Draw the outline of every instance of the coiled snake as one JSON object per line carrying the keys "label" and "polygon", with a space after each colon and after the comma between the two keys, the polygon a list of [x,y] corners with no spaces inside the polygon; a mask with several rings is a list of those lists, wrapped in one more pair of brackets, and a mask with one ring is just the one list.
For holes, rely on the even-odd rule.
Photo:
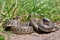
{"label": "coiled snake", "polygon": [[57,31],[59,28],[55,26],[53,22],[47,18],[37,19],[35,18],[30,21],[33,26],[35,29],[36,30],[40,30],[41,32],[41,30],[45,32],[50,32]]}
{"label": "coiled snake", "polygon": [[[31,19],[29,22],[21,22],[17,20],[10,20],[8,21],[9,23],[7,23],[7,25],[5,27],[6,28],[11,26],[11,30],[13,33],[16,33],[16,34],[28,34],[34,32],[34,28],[36,31],[41,31],[41,30],[45,32],[52,32],[52,31],[55,31],[59,29],[56,27],[55,26],[53,22],[51,22],[51,20],[49,20],[48,18],[39,19],[40,18],[36,19],[36,18]],[[30,27],[29,25],[31,25]],[[10,24],[9,24],[10,23]]]}

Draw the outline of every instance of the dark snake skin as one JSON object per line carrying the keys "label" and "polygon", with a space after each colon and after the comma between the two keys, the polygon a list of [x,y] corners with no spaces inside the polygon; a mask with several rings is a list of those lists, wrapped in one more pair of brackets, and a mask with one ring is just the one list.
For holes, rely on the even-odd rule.
{"label": "dark snake skin", "polygon": [[33,26],[34,26],[35,30],[39,31],[40,29],[40,31],[49,32],[57,31],[58,29],[59,28],[55,27],[54,23],[49,20],[48,18],[38,19],[34,18],[36,19],[33,19],[30,21]]}
{"label": "dark snake skin", "polygon": [[[41,32],[39,31],[50,32],[58,30],[57,27],[56,28],[53,22],[50,22],[52,21],[47,18],[40,19],[38,18],[34,18],[32,19],[28,22],[20,22],[20,21],[15,19],[11,20],[8,20],[7,23],[6,22],[4,26],[5,28],[10,27],[12,32],[18,34],[28,34],[32,33],[36,30],[37,31]],[[35,30],[34,30],[34,29],[35,29]]]}
{"label": "dark snake skin", "polygon": [[33,32],[33,27],[31,26],[29,26],[29,22],[21,22],[18,20],[7,20],[4,26],[4,28],[11,28],[10,31],[11,29],[12,33],[21,34],[29,34]]}

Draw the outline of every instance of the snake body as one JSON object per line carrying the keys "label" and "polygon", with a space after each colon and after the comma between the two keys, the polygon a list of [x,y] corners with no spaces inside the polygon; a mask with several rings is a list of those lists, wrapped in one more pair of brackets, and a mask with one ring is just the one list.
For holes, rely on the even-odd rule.
{"label": "snake body", "polygon": [[14,20],[11,19],[6,21],[6,24],[5,22],[4,28],[12,28],[10,29],[12,33],[19,34],[29,34],[33,32],[34,32],[33,29],[33,27],[31,26],[29,26],[29,22],[21,22],[15,18],[14,19]]}
{"label": "snake body", "polygon": [[[56,28],[53,22],[49,19],[48,18],[44,18],[42,19],[38,19],[40,20],[34,19],[33,19],[30,21],[33,25],[35,29],[36,30],[41,31],[41,30],[45,32],[52,32],[58,30],[57,26]],[[37,22],[36,23],[36,21],[37,21]]]}
{"label": "snake body", "polygon": [[[37,18],[34,18],[32,19],[28,22],[20,22],[20,21],[13,19],[15,20],[8,20],[8,21],[5,26],[5,28],[10,27],[11,27],[11,31],[14,33],[19,34],[26,34],[33,33],[36,29],[36,31],[40,31],[38,32],[42,31],[46,32],[50,32],[58,30],[57,27],[56,28],[54,24],[50,19],[46,18],[41,19]],[[31,24],[30,26],[28,25]],[[34,29],[35,29],[35,30],[34,30]]]}
{"label": "snake body", "polygon": [[11,31],[14,33],[19,34],[29,34],[33,32],[33,27],[32,26],[28,26],[27,23],[28,22],[21,22],[20,25],[18,21],[17,23],[19,24],[15,25],[17,24],[12,24],[17,26],[11,27]]}

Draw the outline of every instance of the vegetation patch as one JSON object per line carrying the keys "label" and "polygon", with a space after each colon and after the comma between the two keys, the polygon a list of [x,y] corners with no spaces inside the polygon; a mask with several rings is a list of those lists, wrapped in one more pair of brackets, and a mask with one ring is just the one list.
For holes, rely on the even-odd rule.
{"label": "vegetation patch", "polygon": [[0,40],[5,40],[3,35],[0,35]]}

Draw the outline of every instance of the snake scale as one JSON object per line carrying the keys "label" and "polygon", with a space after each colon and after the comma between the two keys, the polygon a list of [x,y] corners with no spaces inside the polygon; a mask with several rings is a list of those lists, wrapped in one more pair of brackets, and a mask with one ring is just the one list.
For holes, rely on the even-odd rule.
{"label": "snake scale", "polygon": [[55,25],[50,19],[46,18],[38,19],[35,18],[30,21],[32,25],[35,29],[35,30],[39,31],[48,32],[53,32],[58,30],[59,28],[55,26]]}
{"label": "snake scale", "polygon": [[29,34],[34,32],[34,28],[35,30],[41,32],[39,31],[50,32],[58,30],[57,26],[56,28],[54,24],[50,19],[46,18],[38,19],[40,18],[34,18],[29,21],[27,22],[21,22],[15,19],[13,20],[8,20],[5,26],[4,25],[5,28],[10,27],[11,27],[11,31],[14,33],[19,34]]}

